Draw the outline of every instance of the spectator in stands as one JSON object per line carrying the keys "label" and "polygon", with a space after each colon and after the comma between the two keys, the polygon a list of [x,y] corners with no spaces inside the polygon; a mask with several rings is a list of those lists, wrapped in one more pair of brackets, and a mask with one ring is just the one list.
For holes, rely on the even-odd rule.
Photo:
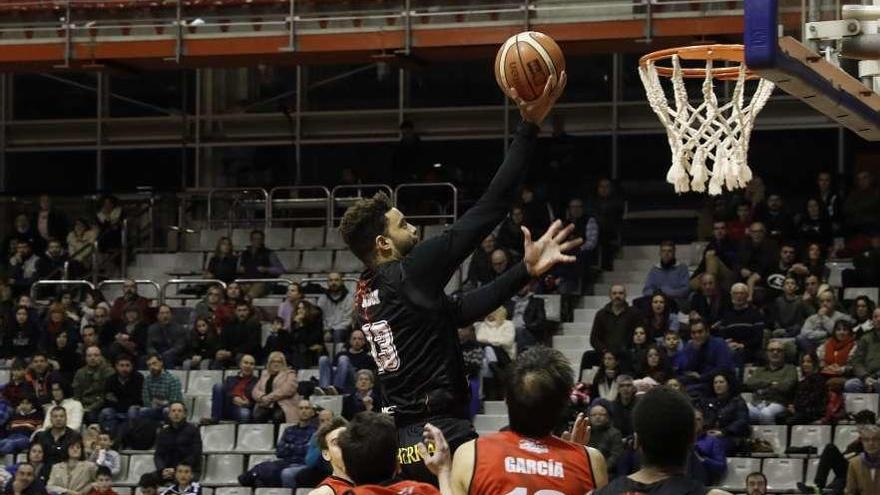
{"label": "spectator in stands", "polygon": [[801,376],[795,388],[792,403],[786,407],[789,414],[788,424],[811,424],[821,419],[825,413],[826,397],[826,388],[825,379],[819,372],[819,359],[814,353],[806,353],[801,356],[800,362]]}
{"label": "spectator in stands", "polygon": [[768,195],[764,208],[761,208],[756,215],[755,220],[764,224],[767,230],[768,237],[777,241],[790,238],[795,230],[794,221],[792,215],[786,210],[782,196],[775,192]]}
{"label": "spectator in stands", "polygon": [[74,397],[81,402],[87,424],[99,422],[99,415],[104,403],[107,379],[113,374],[113,369],[105,362],[99,347],[88,347],[85,354],[85,366],[77,371],[73,381],[73,387]]}
{"label": "spectator in stands", "polygon": [[261,329],[260,323],[252,314],[252,309],[249,303],[245,301],[241,301],[236,304],[235,311],[235,319],[226,324],[221,331],[219,349],[215,354],[211,367],[215,369],[231,368],[239,361],[242,355],[247,354],[258,357],[260,351]]}
{"label": "spectator in stands", "polygon": [[70,259],[68,255],[64,253],[62,245],[60,241],[53,238],[48,241],[47,248],[43,256],[39,258],[36,269],[38,278],[42,280],[48,280],[75,279],[81,277],[83,271],[81,265],[75,260]]}
{"label": "spectator in stands", "polygon": [[759,283],[764,282],[776,263],[779,250],[775,241],[767,239],[766,228],[762,222],[753,222],[749,228],[749,238],[742,242],[738,255],[737,270],[741,281],[745,282],[748,286],[750,294],[754,294],[754,287]]}
{"label": "spectator in stands", "polygon": [[708,329],[703,321],[695,320],[690,323],[691,339],[675,360],[679,364],[678,371],[679,381],[691,391],[696,392],[703,391],[706,383],[711,385],[711,381],[716,374],[724,370],[731,370],[734,366],[732,353],[725,341],[718,337],[710,336]]}
{"label": "spectator in stands", "polygon": [[42,446],[44,459],[48,471],[56,463],[64,461],[67,456],[67,448],[70,443],[79,437],[79,433],[71,428],[67,426],[67,417],[66,410],[60,406],[54,406],[49,410],[50,428],[37,432],[32,439],[33,443],[38,443]]}
{"label": "spectator in stands", "polygon": [[278,317],[282,318],[285,329],[290,330],[293,317],[297,306],[300,301],[303,300],[303,294],[302,289],[299,283],[293,282],[288,287],[286,298],[279,306],[277,314]]}
{"label": "spectator in stands", "polygon": [[829,288],[828,285],[822,283],[821,279],[814,275],[809,275],[804,282],[804,291],[802,298],[804,301],[811,309],[811,314],[815,313],[819,307],[819,301],[818,296],[820,291],[823,292]]}
{"label": "spectator in stands", "polygon": [[877,219],[880,214],[880,195],[874,182],[873,174],[865,169],[856,174],[855,183],[855,188],[850,192],[843,205],[843,217],[847,228],[850,235],[864,234],[877,224]]}
{"label": "spectator in stands", "polygon": [[495,348],[496,354],[502,350],[510,360],[515,359],[517,351],[516,344],[516,334],[513,322],[507,319],[507,310],[502,306],[485,317],[484,321],[476,322],[474,325],[478,342],[490,345]]}
{"label": "spectator in stands", "polygon": [[496,278],[507,271],[510,266],[510,257],[505,249],[495,249],[490,256],[490,263],[492,271],[492,279]]}
{"label": "spectator in stands", "polygon": [[797,231],[798,240],[804,245],[811,243],[816,243],[825,246],[831,246],[833,238],[832,224],[827,212],[822,206],[820,200],[816,198],[812,198],[807,200],[804,211],[798,220]]}
{"label": "spectator in stands", "polygon": [[298,390],[297,371],[289,368],[283,353],[274,351],[268,358],[266,371],[263,373],[253,389],[252,394],[254,401],[253,417],[255,421],[262,422],[271,421],[277,423],[292,423],[298,420],[297,405],[299,401]]}
{"label": "spectator in stands", "polygon": [[218,285],[213,285],[209,287],[204,299],[196,304],[192,316],[191,324],[195,323],[196,319],[201,318],[205,318],[214,324],[215,328],[221,328],[232,314],[226,314],[227,308],[223,303],[224,293],[223,288]]}
{"label": "spectator in stands", "polygon": [[40,429],[43,423],[43,411],[33,406],[35,401],[33,397],[25,395],[20,399],[19,403],[15,406],[15,410],[4,429],[5,437],[0,440],[0,455],[16,454],[28,448],[31,436]]}
{"label": "spectator in stands", "polygon": [[[266,248],[264,244],[265,236],[262,230],[253,230],[250,234],[250,245],[239,254],[237,272],[242,278],[251,279],[261,279],[276,278],[284,274],[284,268],[274,251]],[[252,283],[249,288],[248,294],[252,298],[260,297],[266,293],[266,283]]]}
{"label": "spectator in stands", "polygon": [[38,280],[38,267],[40,258],[33,251],[31,244],[26,241],[17,241],[15,254],[9,259],[10,273],[10,277],[9,282],[15,294],[23,294],[28,293],[32,284]]}
{"label": "spectator in stands", "polygon": [[5,263],[16,254],[18,243],[22,241],[29,243],[32,247],[35,246],[42,248],[46,245],[39,243],[40,239],[32,229],[29,221],[27,215],[23,214],[18,214],[15,218],[13,225],[13,232],[4,239],[3,247],[6,251],[2,255],[3,262]]}
{"label": "spectator in stands", "polygon": [[66,425],[75,431],[79,431],[82,424],[84,411],[82,403],[73,397],[70,388],[66,382],[60,381],[51,384],[51,394],[52,400],[43,405],[45,419],[43,425],[43,429],[50,429],[52,425],[50,413],[55,406],[61,406],[66,412]]}
{"label": "spectator in stands", "polygon": [[490,282],[494,279],[494,273],[491,268],[490,259],[491,254],[496,248],[496,236],[491,233],[482,240],[480,249],[475,250],[470,259],[467,272],[468,277],[464,284],[468,290],[484,285]]}
{"label": "spectator in stands", "polygon": [[753,400],[748,406],[750,420],[755,423],[768,425],[775,424],[778,416],[785,412],[787,405],[793,400],[793,396],[798,380],[797,370],[793,365],[785,363],[784,345],[780,342],[772,340],[768,343],[766,350],[767,365],[756,369],[745,381],[744,388],[754,393]]}
{"label": "spectator in stands", "polygon": [[119,474],[121,470],[121,455],[115,450],[113,450],[113,443],[111,433],[104,431],[100,431],[98,435],[94,450],[89,456],[89,460],[97,465],[99,470],[102,468],[107,470],[107,474],[108,482],[111,477]]}
{"label": "spectator in stands", "polygon": [[[521,229],[524,224],[524,208],[520,205],[513,205],[507,218],[501,223],[493,250],[487,252],[491,254],[497,249],[501,249],[513,254],[518,259],[522,257],[522,252],[524,244],[524,235]],[[494,274],[488,273],[493,278]]]}
{"label": "spectator in stands", "polygon": [[110,469],[105,466],[101,466],[96,464],[97,466],[95,477],[95,481],[92,485],[91,489],[85,495],[119,495],[112,487],[112,473]]}
{"label": "spectator in stands", "polygon": [[216,279],[228,284],[234,280],[237,276],[237,269],[238,259],[235,255],[232,243],[230,238],[225,236],[218,238],[214,252],[203,273],[203,276],[208,279]]}
{"label": "spectator in stands", "polygon": [[592,387],[594,397],[599,397],[606,400],[611,401],[616,399],[618,392],[617,378],[621,371],[621,365],[619,355],[605,350],[602,357],[602,363],[594,377]]}
{"label": "spectator in stands", "polygon": [[794,243],[784,241],[780,243],[780,250],[778,259],[771,269],[767,272],[762,289],[766,291],[761,297],[755,296],[756,301],[766,303],[773,300],[777,297],[782,294],[784,281],[786,277],[793,277],[798,281],[798,285],[802,286],[805,278],[809,275],[809,271],[805,265],[797,261],[797,250]]}
{"label": "spectator in stands", "polygon": [[37,347],[40,331],[37,322],[33,320],[27,307],[20,306],[15,309],[14,315],[14,319],[8,321],[2,335],[2,349],[0,349],[0,356],[7,360],[13,359],[15,356],[26,357],[31,356]]}
{"label": "spectator in stands", "polygon": [[832,333],[835,325],[838,320],[844,320],[852,324],[850,317],[846,314],[836,310],[836,297],[832,291],[826,291],[819,294],[818,299],[820,305],[816,313],[807,318],[805,321],[800,334],[797,338],[798,347],[802,350],[808,351],[815,349],[825,341]]}
{"label": "spectator in stands", "polygon": [[291,324],[291,331],[294,345],[295,359],[293,364],[298,368],[306,368],[315,366],[318,362],[320,355],[325,352],[321,309],[306,300],[301,300],[298,305]]}
{"label": "spectator in stands", "polygon": [[154,457],[154,461],[157,475],[163,480],[168,481],[174,478],[175,467],[183,462],[191,467],[195,478],[198,479],[201,469],[202,442],[198,427],[186,422],[187,408],[181,401],[175,400],[169,404],[167,421],[158,432]]}
{"label": "spectator in stands", "polygon": [[828,172],[820,172],[817,176],[817,193],[815,198],[819,203],[824,215],[831,223],[833,234],[838,234],[841,229],[841,215],[842,211],[840,195],[834,189],[832,185],[832,175]]}
{"label": "spectator in stands", "polygon": [[851,363],[855,377],[847,381],[845,387],[846,392],[856,393],[880,389],[877,385],[880,378],[880,308],[876,308],[873,313],[872,317],[874,325],[872,331],[864,334],[858,342],[857,348],[851,359]]}
{"label": "spectator in stands", "polygon": [[524,215],[523,225],[529,229],[533,236],[541,236],[546,231],[550,224],[555,218],[552,208],[549,203],[537,197],[534,186],[529,185],[524,185],[521,189],[521,193],[520,197]]}
{"label": "spectator in stands", "polygon": [[[663,344],[662,351],[668,361],[673,368],[673,370],[677,372],[684,355],[683,351],[684,347],[681,341],[681,337],[678,332],[672,331],[671,330],[666,332],[663,338]],[[698,321],[702,322],[702,321],[697,314],[689,319],[689,328],[694,322]]]}
{"label": "spectator in stands", "polygon": [[632,424],[632,413],[634,408],[638,401],[636,395],[636,388],[632,377],[628,375],[621,375],[616,378],[618,389],[617,397],[611,403],[611,414],[613,426],[620,432],[623,438],[630,437],[633,431]]}
{"label": "spectator in stands", "polygon": [[728,237],[733,241],[739,243],[743,242],[747,238],[752,220],[751,210],[748,204],[739,204],[736,208],[736,214],[733,220],[726,222],[726,226],[728,233]]}
{"label": "spectator in stands", "polygon": [[845,494],[850,495],[871,495],[880,492],[880,479],[877,475],[877,470],[880,465],[880,426],[874,425],[862,425],[859,429],[859,438],[863,448],[863,453],[850,459],[846,479]]}
{"label": "spectator in stands", "polygon": [[609,473],[615,473],[618,461],[622,455],[624,450],[624,446],[621,433],[611,424],[611,412],[613,408],[610,402],[605,399],[594,399],[589,409],[590,431],[589,441],[587,445],[600,451],[604,457],[608,468]]}
{"label": "spectator in stands", "polygon": [[[65,317],[64,308],[60,303],[54,303],[49,306],[46,320],[43,321],[41,348],[48,350],[54,348],[57,337],[64,333],[75,347],[78,340],[79,333],[75,327],[75,323]],[[23,353],[17,354],[25,356],[30,355],[33,349],[18,349]],[[72,374],[76,368],[72,369],[61,369]]]}
{"label": "spectator in stands", "polygon": [[161,495],[202,495],[202,488],[199,482],[193,481],[193,474],[192,467],[185,462],[181,462],[175,467],[174,476],[174,483],[163,491]]}
{"label": "spectator in stands", "polygon": [[279,317],[275,317],[271,322],[269,333],[262,348],[262,356],[268,357],[272,352],[279,352],[283,353],[288,361],[292,362],[294,357],[292,352],[293,348],[293,341],[292,336],[289,331],[285,328],[283,319]]}
{"label": "spectator in stands", "polygon": [[121,248],[122,224],[124,217],[124,212],[117,198],[111,195],[107,195],[100,199],[100,208],[96,214],[95,223],[99,230],[99,251],[105,252]]}
{"label": "spectator in stands", "polygon": [[99,290],[84,289],[79,308],[79,311],[81,315],[80,324],[80,328],[93,324],[94,317],[94,313],[98,305],[106,306],[109,311],[109,305],[103,301],[103,297]]}
{"label": "spectator in stands", "polygon": [[756,471],[748,474],[745,479],[746,489],[746,495],[767,495],[767,486],[768,484],[766,476],[761,472]]}
{"label": "spectator in stands", "polygon": [[376,370],[376,364],[369,352],[364,332],[360,329],[355,329],[350,333],[347,349],[335,354],[333,360],[328,356],[321,356],[319,360],[319,385],[325,392],[334,390],[339,393],[349,393],[355,383],[355,372],[362,370]]}
{"label": "spectator in stands", "polygon": [[[810,486],[805,483],[797,483],[798,490],[804,493],[814,493],[818,490],[821,494],[829,491],[835,495],[842,494],[847,481],[848,460],[862,454],[864,448],[858,435],[853,441],[848,444],[843,452],[833,443],[827,444],[821,451],[818,464],[815,473],[814,486]],[[854,418],[857,425],[876,425],[876,413],[866,410],[855,414]],[[832,471],[836,478],[828,483],[828,476]]]}
{"label": "spectator in stands", "polygon": [[649,343],[663,337],[668,330],[679,331],[679,321],[677,312],[673,312],[668,296],[659,290],[653,293],[650,297],[650,303],[649,312],[644,315],[645,323],[644,328],[647,334]]}
{"label": "spectator in stands", "polygon": [[96,229],[92,227],[87,219],[82,217],[76,219],[74,223],[74,227],[66,237],[68,254],[75,260],[82,264],[86,268],[91,267],[92,262],[91,257],[94,243],[97,238],[98,233]]}
{"label": "spectator in stands", "polygon": [[507,313],[514,325],[516,336],[515,340],[517,349],[521,352],[538,343],[546,343],[549,331],[545,308],[544,300],[534,295],[535,282],[530,282],[522,287],[505,306]]}
{"label": "spectator in stands", "polygon": [[46,194],[39,195],[39,208],[33,219],[33,225],[35,226],[36,234],[40,236],[44,243],[48,242],[52,239],[63,239],[67,236],[68,226],[66,215],[62,212],[52,207],[51,197]]}
{"label": "spectator in stands", "polygon": [[138,409],[144,405],[143,400],[144,377],[141,373],[134,371],[134,364],[132,356],[121,354],[116,357],[114,367],[115,373],[107,378],[105,384],[105,393],[103,407],[100,413],[100,423],[103,431],[116,432],[117,426],[128,418],[136,416]]}
{"label": "spectator in stands", "polygon": [[320,295],[317,301],[317,306],[322,310],[323,316],[324,331],[329,334],[325,340],[335,343],[346,341],[351,328],[354,304],[354,295],[344,286],[342,274],[337,272],[330,272],[328,276],[326,291]]}
{"label": "spectator in stands", "polygon": [[37,403],[40,407],[51,400],[51,384],[59,381],[61,378],[57,371],[52,369],[45,353],[39,352],[33,353],[26,378],[33,388]]}
{"label": "spectator in stands", "polygon": [[330,423],[320,426],[315,435],[323,460],[329,464],[332,470],[331,474],[318,484],[317,488],[309,493],[309,495],[336,495],[346,489],[355,487],[345,471],[345,467],[338,441],[339,434],[346,430],[347,421],[342,418],[334,418]]}
{"label": "spectator in stands", "polygon": [[48,480],[51,467],[48,463],[44,462],[44,454],[43,445],[34,438],[27,449],[25,462],[5,468],[12,474],[16,474],[10,468],[17,468],[24,464],[29,464],[34,468],[35,480],[43,487]]}
{"label": "spectator in stands", "polygon": [[168,412],[168,408],[175,402],[181,402],[183,398],[181,383],[177,377],[166,370],[161,356],[155,353],[149,353],[146,362],[149,372],[144,379],[142,397],[143,406],[138,412],[138,416],[161,421]]}
{"label": "spectator in stands", "polygon": [[725,447],[717,436],[710,435],[705,431],[703,414],[701,410],[695,408],[694,412],[695,422],[695,441],[692,452],[689,457],[686,471],[689,477],[699,481],[706,486],[718,485],[727,470],[727,463]]}
{"label": "spectator in stands", "polygon": [[182,361],[182,369],[186,370],[195,369],[200,369],[205,370],[210,369],[211,359],[216,353],[219,343],[219,338],[214,327],[208,318],[197,318],[194,326],[190,333],[185,349],[181,355]]}
{"label": "spectator in stands", "polygon": [[142,475],[139,479],[136,489],[137,495],[158,495],[158,484],[161,480],[154,472],[149,472]]}
{"label": "spectator in stands", "polygon": [[844,286],[850,287],[854,286],[869,287],[873,287],[880,286],[880,227],[869,231],[869,245],[853,257],[854,270],[844,270],[843,277]]}
{"label": "spectator in stands", "polygon": [[721,290],[718,286],[717,278],[710,273],[705,273],[699,277],[700,287],[691,294],[689,305],[691,312],[696,312],[699,316],[709,327],[713,327],[721,318],[724,313],[729,309],[730,303],[726,291]]}
{"label": "spectator in stands", "polygon": [[651,346],[653,341],[649,339],[645,329],[642,327],[638,327],[634,330],[631,343],[628,347],[626,355],[624,357],[624,364],[622,367],[629,371],[635,370],[644,359],[648,350]]}
{"label": "spectator in stands", "polygon": [[718,324],[717,335],[725,340],[733,355],[736,362],[740,365],[747,363],[755,362],[763,341],[763,335],[766,324],[763,316],[757,308],[750,303],[749,288],[744,283],[738,283],[731,287],[731,295],[732,307],[725,312]]}
{"label": "spectator in stands", "polygon": [[851,377],[853,370],[849,363],[856,348],[856,342],[852,330],[852,325],[844,320],[840,320],[835,323],[832,335],[823,345],[819,346],[817,355],[821,363],[821,374],[829,380],[829,386],[833,382],[838,390],[842,388],[846,379]]}
{"label": "spectator in stands", "polygon": [[3,385],[2,392],[0,392],[0,398],[6,401],[13,407],[17,407],[23,397],[31,397],[32,401],[35,400],[33,386],[26,380],[26,366],[23,357],[17,357],[11,360],[10,369],[10,381]]}
{"label": "spectator in stands", "polygon": [[180,363],[187,346],[187,335],[184,329],[172,320],[173,316],[171,307],[165,304],[161,304],[158,310],[157,321],[150,326],[148,330],[147,343],[147,353],[151,354],[155,353],[160,355],[163,361],[172,367]]}
{"label": "spectator in stands", "polygon": [[85,326],[81,332],[82,339],[77,346],[77,353],[82,355],[84,359],[85,351],[89,346],[101,346],[99,338],[93,326]]}
{"label": "spectator in stands", "polygon": [[57,462],[52,466],[47,488],[52,494],[65,494],[74,495],[86,493],[91,487],[92,481],[94,483],[97,466],[92,462],[85,460],[85,454],[81,436],[70,441],[67,448],[67,459],[63,462]]}
{"label": "spectator in stands", "polygon": [[570,264],[558,265],[555,270],[561,277],[559,292],[563,294],[580,294],[589,280],[590,270],[590,261],[593,257],[593,253],[598,244],[599,232],[598,223],[594,217],[585,214],[584,203],[581,198],[572,198],[568,204],[565,221],[576,226],[571,234],[572,238],[577,238],[585,240],[575,253],[576,261]]}
{"label": "spectator in stands", "polygon": [[[590,343],[595,352],[601,353],[607,351],[618,353],[625,351],[635,328],[644,325],[641,313],[626,303],[626,291],[624,286],[615,284],[610,287],[610,302],[597,312],[593,322],[590,338]],[[599,364],[595,357],[586,363],[588,368]]]}
{"label": "spectator in stands", "polygon": [[749,411],[745,402],[740,396],[736,379],[730,371],[715,372],[711,377],[712,392],[706,396],[701,405],[708,434],[720,439],[728,456],[733,455],[740,447],[744,446],[751,433],[749,425]]}
{"label": "spectator in stands", "polygon": [[710,274],[716,282],[720,281],[722,288],[727,288],[736,280],[734,269],[736,265],[738,247],[736,242],[728,236],[727,227],[724,221],[714,221],[713,226],[713,235],[704,250],[701,261],[690,280],[690,289],[696,291],[701,287],[703,274]]}
{"label": "spectator in stands", "polygon": [[369,369],[363,369],[356,372],[355,390],[352,394],[346,395],[343,399],[342,415],[345,419],[350,420],[358,413],[365,411],[379,410],[380,398],[378,391],[374,388],[375,382],[373,371]]}
{"label": "spectator in stands", "polygon": [[253,487],[278,487],[282,486],[291,488],[295,485],[294,481],[297,473],[306,467],[305,458],[310,440],[316,431],[316,426],[314,420],[314,409],[311,403],[305,399],[298,402],[298,413],[293,425],[286,427],[277,443],[276,450],[277,460],[262,462],[238,477],[239,483],[244,486]]}
{"label": "spectator in stands", "polygon": [[7,495],[48,495],[44,483],[37,478],[37,474],[39,470],[35,465],[28,461],[19,463],[15,472],[13,481],[7,484],[4,493]]}
{"label": "spectator in stands", "polygon": [[651,296],[658,290],[670,298],[681,299],[686,298],[689,290],[689,273],[686,265],[678,263],[675,257],[675,244],[671,241],[663,241],[660,245],[660,263],[652,268],[647,276],[643,290],[643,296]]}
{"label": "spectator in stands", "polygon": [[851,306],[850,315],[854,323],[853,332],[858,339],[863,334],[872,330],[873,326],[872,315],[875,308],[874,302],[867,295],[858,295]]}
{"label": "spectator in stands", "polygon": [[125,354],[135,359],[140,356],[145,356],[147,350],[147,346],[149,326],[142,320],[142,316],[139,308],[135,305],[131,305],[124,310],[124,320],[115,336],[114,340],[108,348],[107,357],[111,360],[115,360],[118,355]]}
{"label": "spectator in stands", "polygon": [[655,383],[650,385],[651,387],[665,383],[674,376],[671,361],[667,358],[666,354],[655,346],[649,347],[642,360],[636,367],[637,376],[641,379],[649,379]]}
{"label": "spectator in stands", "polygon": [[622,223],[624,208],[624,201],[613,189],[612,181],[607,178],[600,178],[597,183],[596,194],[591,200],[590,211],[594,212],[599,228],[599,243],[601,255],[601,269],[606,270],[612,270],[614,257],[619,246],[619,234]]}
{"label": "spectator in stands", "polygon": [[794,338],[799,334],[806,318],[812,314],[812,308],[806,304],[798,294],[799,285],[795,277],[785,277],[782,287],[782,295],[773,300],[768,310],[770,323],[773,329],[772,336],[776,338]]}
{"label": "spectator in stands", "polygon": [[254,373],[256,361],[252,355],[246,354],[239,359],[239,372],[232,376],[228,376],[223,384],[215,384],[212,389],[211,418],[202,418],[202,424],[212,424],[224,420],[232,420],[238,422],[248,422],[253,416],[254,403],[252,393],[258,379]]}
{"label": "spectator in stands", "polygon": [[139,309],[144,320],[151,323],[153,319],[151,313],[153,305],[153,301],[138,294],[137,283],[132,279],[128,279],[123,282],[123,295],[116,299],[112,305],[109,314],[110,318],[113,322],[122,323],[125,309],[133,305]]}

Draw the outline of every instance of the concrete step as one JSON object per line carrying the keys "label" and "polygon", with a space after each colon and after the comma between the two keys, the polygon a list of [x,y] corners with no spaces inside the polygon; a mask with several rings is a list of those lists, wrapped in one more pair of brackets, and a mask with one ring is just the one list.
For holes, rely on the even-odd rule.
{"label": "concrete step", "polygon": [[596,296],[583,296],[578,300],[576,301],[575,306],[576,309],[600,309],[608,303],[609,299],[607,295],[600,295]]}
{"label": "concrete step", "polygon": [[[587,321],[563,322],[561,328],[560,335],[581,335],[588,334],[592,327],[592,319]],[[585,309],[580,311],[586,311]]]}
{"label": "concrete step", "polygon": [[474,426],[477,431],[485,431],[496,432],[505,426],[507,426],[509,422],[507,415],[503,414],[492,415],[488,414],[477,414],[474,419]]}
{"label": "concrete step", "polygon": [[599,308],[594,309],[575,309],[573,312],[573,322],[584,324],[591,325]]}
{"label": "concrete step", "polygon": [[566,358],[574,369],[577,369],[580,365],[581,360],[583,353],[586,349],[582,349],[578,350],[562,350],[560,351]]}
{"label": "concrete step", "polygon": [[585,335],[557,335],[552,338],[553,348],[561,351],[568,350],[582,350],[589,346],[589,338]]}
{"label": "concrete step", "polygon": [[503,401],[484,401],[484,408],[485,414],[490,415],[507,415],[507,404]]}
{"label": "concrete step", "polygon": [[[625,284],[630,283],[643,283],[647,275],[648,271],[634,271],[619,269],[612,270],[614,271],[603,272],[599,278],[598,282],[609,284],[621,283]],[[601,295],[598,291],[594,290],[594,294]]]}

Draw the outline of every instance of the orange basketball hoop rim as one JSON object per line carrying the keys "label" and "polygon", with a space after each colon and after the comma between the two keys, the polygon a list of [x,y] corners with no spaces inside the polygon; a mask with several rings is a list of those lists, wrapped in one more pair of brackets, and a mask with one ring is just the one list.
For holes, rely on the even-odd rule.
{"label": "orange basketball hoop rim", "polygon": [[[737,80],[740,76],[740,67],[744,62],[744,46],[740,44],[715,44],[711,45],[700,45],[670,48],[656,51],[642,56],[639,61],[639,66],[646,70],[649,63],[653,62],[657,75],[668,78],[673,77],[673,67],[659,65],[658,62],[672,59],[676,54],[680,60],[695,61],[699,60],[712,61],[731,62],[736,65],[724,67],[703,67],[681,68],[681,77],[688,79],[705,79],[708,72],[715,80]],[[759,79],[758,75],[745,68],[745,79]]]}

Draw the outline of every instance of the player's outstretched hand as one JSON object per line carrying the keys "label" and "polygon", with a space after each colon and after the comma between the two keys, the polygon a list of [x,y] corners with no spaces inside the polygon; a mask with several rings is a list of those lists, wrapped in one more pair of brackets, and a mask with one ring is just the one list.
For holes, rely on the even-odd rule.
{"label": "player's outstretched hand", "polygon": [[590,423],[588,418],[583,413],[579,413],[573,425],[570,441],[581,445],[588,445],[590,438]]}
{"label": "player's outstretched hand", "polygon": [[565,71],[561,72],[558,82],[555,75],[551,75],[546,82],[543,94],[534,100],[527,102],[521,98],[515,88],[511,87],[508,91],[510,96],[519,107],[522,118],[526,121],[534,124],[540,126],[552,109],[556,101],[562,94],[567,83],[567,75]]}
{"label": "player's outstretched hand", "polygon": [[[444,474],[448,475],[451,471],[452,463],[452,458],[448,444],[441,430],[429,423],[424,426],[423,435],[424,441],[419,443],[417,447],[421,456],[424,460],[426,467],[435,475],[440,477]],[[428,449],[428,443],[433,445],[432,451]]]}
{"label": "player's outstretched hand", "polygon": [[558,263],[571,263],[576,260],[575,256],[563,254],[583,244],[583,240],[579,238],[565,241],[573,230],[575,225],[570,224],[563,229],[561,220],[556,220],[541,238],[533,242],[530,231],[525,227],[521,227],[524,237],[524,253],[523,260],[529,273],[533,277],[541,276]]}

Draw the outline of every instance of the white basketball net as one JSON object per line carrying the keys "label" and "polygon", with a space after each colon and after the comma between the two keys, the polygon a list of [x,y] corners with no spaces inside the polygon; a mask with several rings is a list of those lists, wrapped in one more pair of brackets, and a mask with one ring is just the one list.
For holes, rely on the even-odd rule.
{"label": "white basketball net", "polygon": [[669,104],[653,61],[649,61],[644,68],[640,66],[639,73],[646,90],[648,102],[667,130],[667,135],[672,153],[672,163],[665,180],[673,185],[677,193],[690,191],[705,192],[708,183],[708,194],[713,195],[721,194],[724,187],[730,190],[745,187],[753,176],[747,162],[749,140],[756,116],[764,106],[774,89],[774,83],[761,78],[754,93],[746,106],[744,92],[747,73],[745,67],[741,64],[731,100],[721,106],[713,90],[712,59],[706,61],[706,76],[702,84],[703,102],[695,107],[690,105],[678,54],[671,57],[672,65],[673,109]]}

